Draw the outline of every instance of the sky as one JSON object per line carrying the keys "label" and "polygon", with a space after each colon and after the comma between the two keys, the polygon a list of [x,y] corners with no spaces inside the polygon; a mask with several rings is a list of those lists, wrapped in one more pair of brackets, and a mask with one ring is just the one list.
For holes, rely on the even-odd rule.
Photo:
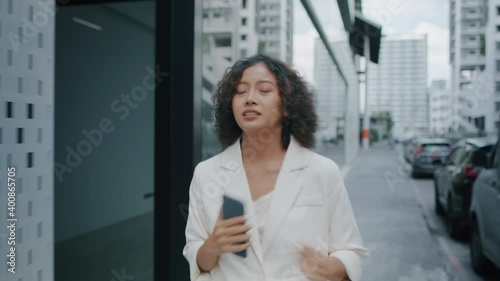
{"label": "sky", "polygon": [[[449,63],[449,0],[363,0],[363,15],[382,26],[382,34],[416,33],[427,34],[428,42],[428,85],[432,80],[445,79],[449,87],[451,69]],[[309,82],[313,83],[314,39],[318,36],[305,11],[299,0],[294,0],[294,64],[297,69]],[[337,27],[342,25],[338,10],[337,1],[329,0],[312,0],[311,2],[327,34],[334,36],[345,32]]]}

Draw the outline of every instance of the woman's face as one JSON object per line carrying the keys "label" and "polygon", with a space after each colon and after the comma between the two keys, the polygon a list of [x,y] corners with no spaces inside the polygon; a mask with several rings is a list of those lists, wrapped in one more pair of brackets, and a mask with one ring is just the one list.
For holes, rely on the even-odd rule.
{"label": "woman's face", "polygon": [[280,128],[281,120],[281,99],[279,93],[279,89],[275,75],[270,71],[264,63],[259,63],[249,67],[243,71],[241,79],[239,83],[236,87],[236,92],[233,96],[232,101],[232,108],[235,119],[240,128],[247,133],[259,133],[260,130],[264,130]]}

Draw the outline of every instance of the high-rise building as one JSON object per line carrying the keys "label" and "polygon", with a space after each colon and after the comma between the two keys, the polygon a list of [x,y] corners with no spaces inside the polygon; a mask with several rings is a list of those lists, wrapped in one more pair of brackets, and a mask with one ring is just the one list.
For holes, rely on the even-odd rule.
{"label": "high-rise building", "polygon": [[487,74],[485,81],[484,80],[485,85],[484,90],[486,91],[487,95],[492,97],[488,101],[494,100],[489,105],[491,119],[486,125],[487,132],[494,133],[499,128],[500,114],[500,0],[489,0],[489,4],[487,9],[488,13],[486,20],[487,20],[485,32],[485,41],[486,63],[485,70]]}
{"label": "high-rise building", "polygon": [[256,12],[257,20],[257,28],[259,35],[259,49],[265,54],[277,58],[290,64],[292,64],[293,51],[293,9],[292,0],[257,0],[257,8]]}
{"label": "high-rise building", "polygon": [[449,128],[451,113],[451,100],[449,91],[446,87],[446,80],[433,80],[429,89],[429,100],[430,110],[429,112],[430,130],[431,133],[440,134],[445,134],[449,132]]}
{"label": "high-rise building", "polygon": [[368,87],[367,100],[371,114],[382,111],[389,111],[394,122],[392,134],[396,137],[423,132],[427,132],[429,128],[429,109],[427,87],[427,36],[422,34],[399,34],[395,35],[382,36],[379,60],[379,64],[368,63]]}
{"label": "high-rise building", "polygon": [[495,115],[495,110],[500,111],[500,99],[494,91],[500,92],[500,85],[495,89],[500,78],[500,59],[498,55],[500,51],[500,46],[496,46],[500,40],[500,0],[451,0],[450,5],[450,62],[452,66],[452,83],[451,87],[453,111],[452,121],[451,125],[454,130],[491,133],[495,130],[495,123],[498,119]]}

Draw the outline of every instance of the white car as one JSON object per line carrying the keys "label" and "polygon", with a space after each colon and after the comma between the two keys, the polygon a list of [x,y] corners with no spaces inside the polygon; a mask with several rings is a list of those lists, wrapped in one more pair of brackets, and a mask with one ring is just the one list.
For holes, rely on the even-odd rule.
{"label": "white car", "polygon": [[473,268],[477,273],[482,274],[486,273],[494,266],[500,269],[500,183],[499,178],[500,170],[499,159],[500,154],[499,143],[497,143],[490,155],[490,160],[488,166],[480,172],[472,188],[472,195],[470,211],[471,227],[470,255]]}

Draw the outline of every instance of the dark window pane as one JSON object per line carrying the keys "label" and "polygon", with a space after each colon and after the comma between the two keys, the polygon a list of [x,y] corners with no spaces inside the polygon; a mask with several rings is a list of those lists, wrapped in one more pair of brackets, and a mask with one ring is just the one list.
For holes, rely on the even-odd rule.
{"label": "dark window pane", "polygon": [[29,119],[33,119],[33,115],[34,105],[30,103],[28,104],[27,105],[27,118]]}
{"label": "dark window pane", "polygon": [[7,102],[6,105],[6,118],[13,118],[13,103],[11,102]]}
{"label": "dark window pane", "polygon": [[23,143],[23,128],[17,128],[17,143]]}

